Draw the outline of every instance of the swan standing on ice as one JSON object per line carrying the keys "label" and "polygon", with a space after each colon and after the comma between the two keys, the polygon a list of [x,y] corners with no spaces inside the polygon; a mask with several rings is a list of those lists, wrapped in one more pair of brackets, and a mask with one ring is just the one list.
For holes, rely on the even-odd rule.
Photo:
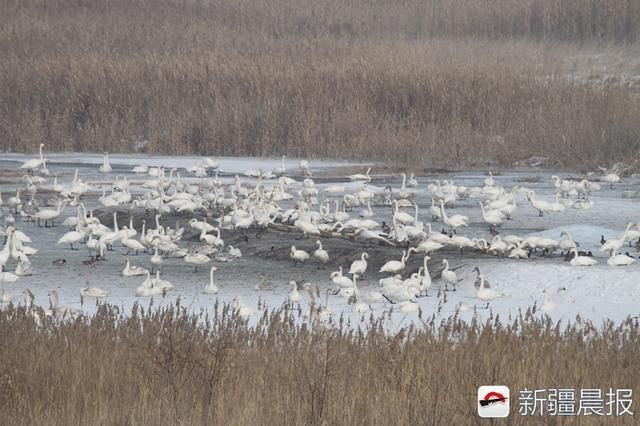
{"label": "swan standing on ice", "polygon": [[210,270],[210,279],[208,285],[204,288],[204,293],[209,294],[217,294],[218,292],[218,288],[214,282],[214,272],[217,271],[217,267],[213,266],[212,266]]}
{"label": "swan standing on ice", "polygon": [[419,284],[422,295],[423,292],[425,296],[428,296],[428,290],[432,285],[432,281],[428,267],[427,262],[432,257],[426,255],[423,260],[423,266],[421,269],[422,274],[420,277]]}
{"label": "swan standing on ice", "polygon": [[302,264],[305,261],[309,259],[309,255],[306,251],[302,250],[296,249],[296,247],[292,245],[290,251],[290,257],[293,261],[295,267],[298,263]]}
{"label": "swan standing on ice", "polygon": [[549,293],[545,288],[543,291],[544,296],[543,301],[543,303],[539,309],[545,312],[549,312],[554,310],[556,306],[556,304],[550,300]]}
{"label": "swan standing on ice", "polygon": [[152,268],[151,273],[153,273],[155,269],[156,269],[160,270],[162,266],[163,262],[163,259],[161,255],[159,255],[157,247],[154,247],[154,254],[151,256],[150,261],[151,265],[152,263]]}
{"label": "swan standing on ice", "polygon": [[316,244],[318,248],[314,251],[313,256],[320,261],[323,265],[329,262],[330,259],[327,251],[324,249],[321,241],[317,240]]}
{"label": "swan standing on ice", "polygon": [[406,262],[410,256],[411,253],[417,251],[412,247],[407,251],[403,251],[402,256],[400,261],[394,260],[388,261],[382,266],[378,272],[382,273],[383,272],[394,274],[401,272],[405,268]]}
{"label": "swan standing on ice", "polygon": [[47,223],[49,222],[53,228],[55,219],[59,217],[66,206],[66,201],[59,200],[58,204],[56,209],[44,209],[37,212],[32,216],[37,220],[38,226],[41,226],[40,221],[44,221],[44,226],[47,227]]}
{"label": "swan standing on ice", "polygon": [[361,259],[353,261],[350,267],[349,273],[353,275],[354,274],[356,274],[360,276],[364,276],[364,273],[365,275],[368,264],[367,260],[368,258],[368,252],[367,254],[366,252],[361,254]]}
{"label": "swan standing on ice", "polygon": [[105,152],[103,158],[103,162],[101,166],[99,167],[99,171],[103,173],[109,173],[112,171],[112,167],[111,167],[108,155],[109,155],[108,152]]}
{"label": "swan standing on ice", "polygon": [[79,250],[72,245],[83,241],[86,237],[85,232],[75,231],[69,231],[62,236],[58,241],[57,244],[69,244],[72,251],[73,250]]}
{"label": "swan standing on ice", "polygon": [[601,180],[610,184],[610,189],[614,189],[613,188],[614,183],[618,183],[620,180],[620,176],[614,173],[609,173],[601,178]]}
{"label": "swan standing on ice", "polygon": [[443,222],[455,233],[457,228],[463,226],[468,226],[469,217],[457,214],[453,216],[449,217],[446,212],[444,205],[444,201],[440,199],[440,208],[442,216]]}
{"label": "swan standing on ice", "polygon": [[36,169],[42,165],[44,165],[45,159],[44,161],[43,152],[44,144],[40,144],[39,149],[39,157],[37,158],[28,160],[19,167],[22,169],[27,169],[30,173],[35,169]]}
{"label": "swan standing on ice", "polygon": [[362,314],[367,313],[371,309],[369,305],[357,301],[358,294],[358,290],[356,281],[359,275],[355,274],[352,277],[352,282],[354,293],[349,297],[349,302],[352,306],[352,312],[358,314]]}
{"label": "swan standing on ice", "polygon": [[337,290],[335,294],[337,294],[341,289],[346,288],[352,288],[352,281],[347,277],[343,275],[343,270],[341,266],[337,271],[332,272],[330,276],[332,283],[337,286]]}
{"label": "swan standing on ice", "polygon": [[449,264],[448,260],[444,259],[442,261],[444,268],[441,274],[442,279],[445,283],[445,291],[448,291],[448,286],[450,283],[454,287],[453,291],[455,291],[458,280],[457,275],[455,271],[449,269]]}

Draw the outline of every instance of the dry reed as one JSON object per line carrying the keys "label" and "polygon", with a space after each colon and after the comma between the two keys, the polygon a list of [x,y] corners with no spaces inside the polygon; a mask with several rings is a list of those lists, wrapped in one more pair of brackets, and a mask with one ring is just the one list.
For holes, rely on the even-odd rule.
{"label": "dry reed", "polygon": [[456,167],[494,163],[505,165],[533,156],[550,157],[557,166],[591,166],[608,164],[640,153],[640,100],[636,93],[617,86],[595,87],[567,79],[562,56],[583,43],[633,43],[639,38],[640,3],[634,0],[422,1],[315,0],[231,1],[21,1],[1,0],[0,33],[0,148],[29,152],[45,141],[50,150],[131,152],[138,141],[150,141],[146,148],[149,153],[233,155],[289,155],[383,160],[414,165]]}
{"label": "dry reed", "polygon": [[[383,331],[381,320],[364,320],[365,332],[337,327],[327,328],[298,318],[299,312],[283,310],[264,312],[255,326],[250,327],[227,306],[215,305],[213,315],[191,314],[178,305],[148,311],[138,306],[126,316],[115,307],[103,304],[93,316],[70,321],[36,321],[30,311],[11,305],[0,312],[0,406],[5,424],[334,424],[477,424],[475,393],[479,384],[509,384],[514,395],[522,388],[633,388],[637,397],[640,371],[636,364],[640,341],[638,320],[630,319],[617,326],[608,323],[598,327],[579,320],[573,325],[560,325],[539,317],[530,310],[505,327],[494,317],[483,323],[465,323],[454,317],[442,322],[426,317],[420,327],[410,327],[393,334]],[[590,417],[562,418],[568,423],[595,424],[603,419]],[[527,418],[512,414],[510,424],[532,423]],[[621,424],[633,424],[633,416],[615,418]]]}

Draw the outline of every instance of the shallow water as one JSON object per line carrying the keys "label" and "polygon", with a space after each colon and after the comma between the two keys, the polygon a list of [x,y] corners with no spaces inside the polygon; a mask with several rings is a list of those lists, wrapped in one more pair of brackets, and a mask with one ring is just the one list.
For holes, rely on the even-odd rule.
{"label": "shallow water", "polygon": [[[640,200],[621,198],[625,189],[640,190],[640,181],[633,179],[617,184],[612,190],[605,186],[593,195],[594,205],[590,210],[568,209],[564,212],[540,217],[523,197],[519,197],[519,208],[513,219],[502,224],[501,235],[517,234],[521,236],[539,234],[558,239],[561,230],[568,230],[583,250],[592,250],[600,263],[592,268],[573,268],[559,257],[522,260],[501,259],[475,254],[461,254],[454,250],[442,250],[432,255],[431,268],[434,284],[428,296],[416,300],[425,316],[448,317],[457,311],[460,303],[464,304],[463,319],[497,313],[506,321],[535,304],[542,304],[542,289],[548,289],[555,308],[545,313],[556,319],[574,319],[576,315],[599,322],[607,318],[617,321],[640,314],[640,262],[625,268],[608,267],[604,253],[598,252],[600,235],[611,238],[621,233],[629,221],[640,222]],[[259,299],[273,308],[285,302],[289,289],[287,282],[291,279],[308,281],[320,288],[323,302],[330,286],[329,273],[341,265],[347,269],[351,261],[368,249],[373,253],[367,275],[358,282],[364,294],[377,287],[378,280],[386,275],[376,273],[379,266],[387,260],[400,258],[401,248],[383,247],[368,248],[346,240],[323,240],[334,260],[323,269],[311,261],[297,268],[286,257],[291,243],[310,252],[314,250],[314,240],[293,240],[298,235],[269,231],[259,237],[250,231],[248,241],[237,240],[241,235],[222,231],[226,243],[240,248],[245,256],[230,263],[218,263],[215,279],[220,291],[217,295],[207,295],[201,292],[210,279],[208,264],[194,273],[182,259],[165,259],[161,276],[175,285],[165,298],[155,297],[154,305],[173,303],[177,297],[194,310],[208,309],[217,299],[226,303],[239,294],[244,303],[256,310]],[[48,305],[48,292],[57,289],[61,305],[92,312],[96,303],[86,299],[82,307],[78,292],[86,281],[111,293],[105,300],[129,309],[136,300],[146,305],[150,299],[135,298],[135,290],[144,277],[128,278],[119,275],[124,263],[124,248],[116,243],[116,251],[107,253],[107,260],[87,266],[81,262],[88,258],[86,249],[75,251],[55,243],[68,230],[62,227],[40,228],[33,224],[22,223],[18,217],[17,226],[31,237],[39,252],[31,258],[36,273],[11,284],[2,282],[5,291],[21,302],[23,289],[30,288],[35,295],[37,304]],[[59,174],[62,183],[70,181],[77,167],[81,177],[98,189],[117,175],[127,176],[135,184],[150,178],[130,173],[131,165],[141,164],[189,167],[197,161],[197,157],[156,157],[125,155],[110,156],[114,171],[106,176],[97,171],[102,155],[70,154],[50,154],[48,167],[52,174]],[[497,184],[510,188],[515,185],[535,190],[538,198],[552,200],[555,190],[550,175],[568,176],[560,172],[507,170],[495,177]],[[416,196],[422,221],[430,221],[428,210],[431,201],[425,185],[436,180],[453,180],[459,185],[482,187],[483,173],[475,171],[419,176]],[[359,188],[360,184],[347,181],[346,174],[363,171],[364,166],[348,163],[311,161],[318,189],[340,182],[350,191]],[[477,198],[458,202],[446,210],[451,214],[463,214],[471,217],[471,225],[458,233],[471,237],[491,238],[482,219]],[[231,182],[233,174],[260,167],[267,171],[280,164],[280,159],[222,158],[220,162],[220,174],[224,182]],[[0,158],[0,189],[5,202],[19,183],[20,175],[9,173],[29,156],[10,154]],[[491,301],[489,310],[482,309],[486,304],[475,298],[474,275],[472,269],[479,266],[493,287],[504,293],[504,297]],[[442,292],[437,272],[441,269],[440,259],[448,258],[462,280],[455,292]],[[370,304],[374,316],[393,309],[391,327],[403,326],[413,322],[420,323],[415,314],[404,314],[388,303]],[[344,298],[329,295],[329,305],[335,316],[344,313],[356,324],[362,316],[354,314]],[[387,175],[376,175],[374,166],[372,186],[400,188],[400,178]],[[372,206],[374,220],[390,222],[390,207]],[[130,256],[133,264],[150,268],[149,255]],[[297,160],[287,160],[286,165],[296,180],[301,181]],[[405,271],[406,275],[422,264],[422,256],[412,256]],[[266,290],[255,291],[261,272],[270,284]],[[85,199],[89,207],[97,207],[97,192]],[[75,214],[75,208],[67,207],[61,220]],[[63,267],[52,266],[52,261],[61,258],[67,260]],[[242,177],[243,182],[255,185],[256,179]],[[182,241],[182,247],[193,245],[196,241]],[[434,229],[439,230],[443,224],[434,221]],[[183,169],[181,175],[184,180],[189,174]],[[186,216],[180,219],[183,225],[189,220]],[[15,264],[10,262],[7,269],[12,271]],[[326,195],[331,199],[340,199],[334,195]],[[201,179],[187,178],[195,183]],[[351,215],[357,216],[359,207]]]}

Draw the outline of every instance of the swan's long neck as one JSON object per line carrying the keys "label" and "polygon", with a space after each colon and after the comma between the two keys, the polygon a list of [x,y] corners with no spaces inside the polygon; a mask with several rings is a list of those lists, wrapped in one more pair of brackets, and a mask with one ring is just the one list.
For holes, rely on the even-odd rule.
{"label": "swan's long neck", "polygon": [[448,271],[449,269],[449,265],[448,260],[445,259],[443,262],[445,266],[444,271]]}
{"label": "swan's long neck", "polygon": [[444,206],[444,204],[441,200],[440,207],[441,207],[441,211],[442,215],[445,220],[448,220],[448,216],[447,215]]}
{"label": "swan's long neck", "polygon": [[119,230],[117,220],[117,213],[114,213],[113,218],[114,216],[114,232],[119,232]]}
{"label": "swan's long neck", "polygon": [[214,284],[214,280],[213,278],[214,274],[214,270],[215,269],[211,268],[210,273],[210,285],[213,286]]}

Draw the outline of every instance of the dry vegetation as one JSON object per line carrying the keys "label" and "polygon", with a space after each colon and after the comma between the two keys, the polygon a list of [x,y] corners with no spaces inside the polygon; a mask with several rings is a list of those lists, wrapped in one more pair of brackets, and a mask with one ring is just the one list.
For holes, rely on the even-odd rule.
{"label": "dry vegetation", "polygon": [[168,154],[271,155],[287,152],[292,155],[386,160],[416,165],[457,167],[494,162],[505,165],[535,155],[552,157],[563,166],[589,166],[616,161],[640,151],[640,98],[621,87],[596,88],[564,78],[562,57],[582,45],[630,45],[640,38],[640,2],[633,0],[467,0],[347,1],[315,0],[136,0],[72,1],[0,0],[0,100],[0,148],[19,151],[34,150],[43,140],[51,150],[133,151],[135,141],[148,140],[147,152]]}
{"label": "dry vegetation", "polygon": [[[455,317],[441,323],[427,318],[420,329],[408,328],[394,335],[383,332],[382,322],[365,322],[368,332],[347,332],[299,321],[296,311],[266,311],[255,327],[250,327],[227,307],[217,306],[212,316],[188,314],[178,305],[160,310],[135,308],[131,314],[123,315],[114,306],[102,306],[94,316],[64,322],[47,320],[39,325],[29,311],[11,306],[0,312],[0,405],[4,424],[240,424],[476,424],[475,393],[479,384],[508,384],[514,393],[523,388],[632,387],[637,398],[640,380],[637,357],[640,346],[639,321],[630,319],[617,327],[609,324],[596,328],[586,322],[564,327],[528,313],[506,328],[493,319],[484,324],[465,324]],[[582,417],[572,419],[588,424],[602,420]],[[616,418],[619,424],[632,424],[633,417]],[[525,417],[511,416],[512,425],[526,421]]]}

